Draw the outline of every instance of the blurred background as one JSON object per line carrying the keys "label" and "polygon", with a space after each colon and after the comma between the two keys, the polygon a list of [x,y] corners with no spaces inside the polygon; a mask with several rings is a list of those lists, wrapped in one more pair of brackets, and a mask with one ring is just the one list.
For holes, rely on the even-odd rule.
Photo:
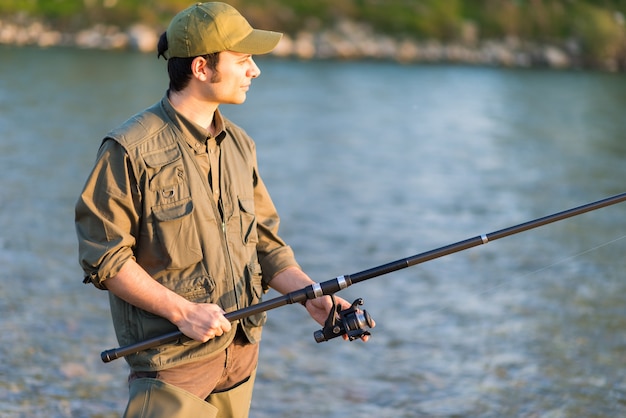
{"label": "blurred background", "polygon": [[[326,281],[626,191],[626,139],[623,17],[625,1],[315,1],[231,2],[258,26],[286,32],[286,40],[275,54],[255,59],[263,74],[254,82],[244,105],[223,107],[224,114],[245,129],[256,141],[261,172],[280,213],[282,237],[293,247],[302,266],[315,280]],[[378,324],[369,343],[333,341],[317,344],[312,335],[319,328],[298,305],[269,311],[251,417],[612,417],[626,414],[626,384],[622,375],[626,355],[625,206],[619,204],[356,284],[339,294],[349,300],[361,297]],[[148,46],[186,2],[80,1],[8,1],[0,5],[0,261],[0,414],[4,417],[118,417],[125,408],[127,367],[123,359],[103,365],[99,352],[116,346],[105,293],[81,283],[72,210],[105,134],[130,116],[162,98],[167,86],[166,64]]]}
{"label": "blurred background", "polygon": [[[234,0],[229,3],[243,12],[254,26],[284,32],[286,37],[275,53],[282,56],[296,56],[300,58],[381,58],[407,62],[458,62],[512,66],[582,67],[622,72],[626,67],[626,43],[625,28],[626,0],[471,0],[264,0]],[[4,0],[0,6],[0,44],[73,45],[92,48],[153,50],[158,36],[165,28],[173,15],[193,3],[186,0]]]}

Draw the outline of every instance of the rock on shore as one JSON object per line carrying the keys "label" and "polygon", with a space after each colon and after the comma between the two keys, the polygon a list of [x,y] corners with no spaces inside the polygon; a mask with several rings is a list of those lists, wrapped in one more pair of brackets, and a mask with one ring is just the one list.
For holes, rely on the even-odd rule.
{"label": "rock on shore", "polygon": [[[576,67],[579,63],[576,45],[570,45],[566,48],[550,45],[535,45],[515,39],[497,40],[477,40],[470,27],[463,41],[446,44],[434,40],[420,41],[412,39],[396,39],[385,35],[375,34],[367,25],[344,21],[332,28],[315,33],[303,31],[293,36],[285,35],[273,54],[282,57],[294,57],[300,59],[369,59],[392,60],[405,63],[418,62],[435,63],[444,62],[477,65],[516,67],[532,67],[539,66],[559,69]],[[30,45],[43,47],[66,46],[95,49],[124,49],[150,53],[155,52],[160,32],[143,24],[136,24],[125,30],[113,26],[99,25],[74,33],[63,33],[37,21],[24,22],[0,20],[0,44],[25,46]]]}
{"label": "rock on shore", "polygon": [[0,44],[23,46],[32,45],[42,47],[65,46],[98,49],[131,49],[143,52],[155,52],[158,36],[155,30],[143,24],[136,24],[124,31],[114,26],[99,25],[74,33],[65,33],[51,28],[39,21],[24,22],[19,20],[17,22],[5,20],[0,20]]}

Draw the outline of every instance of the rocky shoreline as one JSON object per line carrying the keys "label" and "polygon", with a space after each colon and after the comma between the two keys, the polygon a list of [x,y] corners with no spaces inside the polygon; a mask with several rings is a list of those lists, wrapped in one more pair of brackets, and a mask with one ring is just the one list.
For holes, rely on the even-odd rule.
{"label": "rocky shoreline", "polygon": [[[573,42],[564,46],[531,44],[518,39],[492,40],[479,40],[471,26],[464,30],[463,40],[456,43],[445,44],[437,41],[419,41],[411,39],[397,39],[384,35],[376,34],[366,25],[343,20],[333,28],[315,33],[303,31],[294,36],[285,35],[273,53],[275,56],[302,59],[364,59],[391,60],[404,63],[453,63],[474,65],[529,68],[537,67],[559,69],[581,68],[580,48]],[[136,24],[125,30],[113,26],[99,25],[73,33],[65,33],[54,29],[39,21],[23,22],[0,20],[0,45],[35,46],[45,48],[61,46],[105,50],[131,50],[150,54],[155,51],[160,31],[142,24]],[[601,63],[604,71],[619,71],[618,62]]]}

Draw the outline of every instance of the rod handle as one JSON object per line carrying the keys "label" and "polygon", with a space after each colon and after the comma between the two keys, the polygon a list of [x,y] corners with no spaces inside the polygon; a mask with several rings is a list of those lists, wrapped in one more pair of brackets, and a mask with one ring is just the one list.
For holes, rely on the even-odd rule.
{"label": "rod handle", "polygon": [[101,354],[101,359],[105,364],[121,357],[124,357],[128,355],[137,353],[157,346],[171,342],[184,337],[183,333],[179,331],[175,331],[170,333],[162,335],[133,344],[127,346],[115,348],[103,351]]}

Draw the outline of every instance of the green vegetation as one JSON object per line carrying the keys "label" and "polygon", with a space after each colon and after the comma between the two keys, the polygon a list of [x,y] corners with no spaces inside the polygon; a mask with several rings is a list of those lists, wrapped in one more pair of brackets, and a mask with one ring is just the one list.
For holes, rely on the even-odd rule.
{"label": "green vegetation", "polygon": [[[316,30],[331,26],[339,20],[344,19],[368,23],[376,31],[398,37],[410,37],[420,39],[436,39],[446,42],[468,42],[480,40],[513,38],[541,43],[565,44],[574,40],[580,47],[582,55],[591,62],[611,58],[626,63],[626,0],[353,0],[233,0],[228,2],[241,10],[254,25],[293,34],[303,29]],[[20,14],[44,19],[57,28],[66,30],[79,29],[99,23],[110,24],[123,27],[136,22],[165,27],[171,16],[193,2],[188,0],[3,0],[0,6],[0,16],[13,16]]]}

